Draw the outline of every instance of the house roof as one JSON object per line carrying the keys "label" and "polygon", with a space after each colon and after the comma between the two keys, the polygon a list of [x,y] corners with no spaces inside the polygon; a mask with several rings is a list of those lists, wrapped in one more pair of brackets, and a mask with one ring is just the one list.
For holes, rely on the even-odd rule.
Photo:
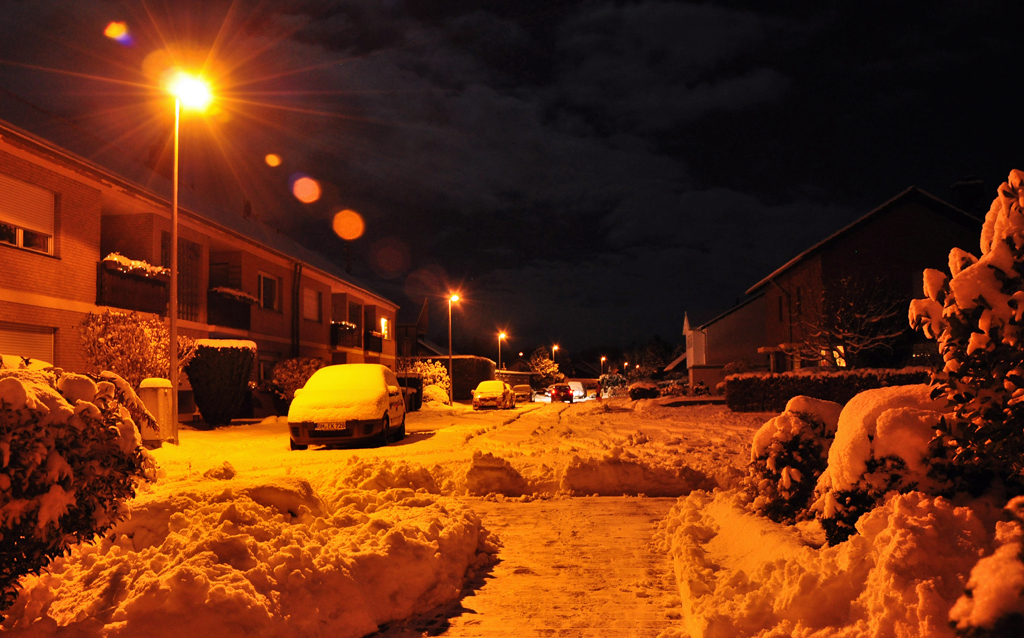
{"label": "house roof", "polygon": [[671,362],[663,369],[666,373],[675,369],[681,364],[686,361],[687,357],[687,353],[685,351]]}
{"label": "house roof", "polygon": [[695,330],[702,330],[744,307],[760,298],[765,294],[761,292],[741,302],[729,309],[713,318],[698,326]]}
{"label": "house roof", "polygon": [[[911,186],[899,194],[848,225],[803,251],[766,277],[748,289],[745,294],[751,294],[766,285],[775,278],[801,261],[819,252],[844,234],[856,227],[903,204],[910,202],[916,202],[934,211],[947,216],[964,220],[977,224],[981,224],[982,220],[916,187]],[[713,323],[717,318],[707,323]]]}
{"label": "house roof", "polygon": [[[223,231],[249,240],[283,256],[301,262],[349,285],[398,307],[395,303],[358,281],[321,254],[305,247],[273,228],[253,218],[226,211],[220,207],[204,205],[186,189],[182,189],[180,194],[185,201],[191,199],[190,206],[179,203],[179,212]],[[10,123],[0,119],[0,139],[12,141],[33,151],[38,155],[48,156],[55,160],[73,163],[78,171],[93,178],[136,193],[168,208],[172,205],[168,197],[125,176],[126,171],[119,172],[115,169],[98,164]],[[204,212],[197,212],[200,207]]]}

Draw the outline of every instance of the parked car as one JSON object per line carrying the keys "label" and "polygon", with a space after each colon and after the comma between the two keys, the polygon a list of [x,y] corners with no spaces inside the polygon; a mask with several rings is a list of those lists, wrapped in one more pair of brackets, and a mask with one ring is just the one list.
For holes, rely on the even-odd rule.
{"label": "parked car", "polygon": [[559,402],[557,401],[574,403],[573,390],[568,384],[555,384],[548,387],[547,391],[550,397],[551,402]]}
{"label": "parked car", "polygon": [[474,410],[483,407],[492,406],[499,409],[510,409],[515,407],[516,403],[516,396],[508,383],[498,380],[486,380],[480,382],[475,390],[472,391],[472,402]]}
{"label": "parked car", "polygon": [[582,400],[586,398],[586,392],[584,388],[583,383],[578,381],[568,381],[567,384],[572,389],[573,395],[574,400]]}
{"label": "parked car", "polygon": [[530,385],[526,384],[521,384],[513,386],[513,393],[515,394],[516,402],[533,402],[533,391]]}
{"label": "parked car", "polygon": [[302,388],[297,390],[288,412],[288,420],[291,450],[305,450],[310,444],[335,445],[359,442],[373,442],[384,445],[390,442],[401,440],[405,435],[405,401],[396,376],[389,368],[378,364],[342,364],[324,367],[313,374]]}

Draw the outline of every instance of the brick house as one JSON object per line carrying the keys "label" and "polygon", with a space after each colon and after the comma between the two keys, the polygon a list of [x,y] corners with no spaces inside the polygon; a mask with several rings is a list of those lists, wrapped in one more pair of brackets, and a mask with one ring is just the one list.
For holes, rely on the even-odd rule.
{"label": "brick house", "polygon": [[[687,358],[691,371],[691,383],[702,379],[711,388],[725,377],[721,370],[726,364],[743,361],[754,369],[782,371],[821,364],[818,360],[801,360],[785,352],[803,338],[808,313],[819,303],[830,284],[847,276],[868,282],[880,282],[896,296],[907,301],[922,294],[922,273],[925,268],[943,268],[953,247],[969,248],[977,245],[981,220],[915,187],[911,187],[840,230],[797,255],[747,290],[748,299],[725,313],[695,328],[686,323]],[[905,347],[878,359],[878,365],[898,367],[909,363],[912,357],[911,343]],[[908,327],[908,342],[913,339]]]}
{"label": "brick house", "polygon": [[[155,193],[112,172],[0,120],[0,353],[38,358],[73,371],[87,371],[77,328],[87,313],[113,308],[167,315],[168,279],[130,274],[104,257],[116,252],[129,259],[166,267],[170,261],[170,203]],[[277,361],[294,356],[320,357],[331,363],[376,362],[395,368],[394,325],[397,305],[357,282],[324,257],[297,244],[251,217],[179,208],[179,332],[197,338],[251,339],[259,348],[254,380],[263,380]]]}

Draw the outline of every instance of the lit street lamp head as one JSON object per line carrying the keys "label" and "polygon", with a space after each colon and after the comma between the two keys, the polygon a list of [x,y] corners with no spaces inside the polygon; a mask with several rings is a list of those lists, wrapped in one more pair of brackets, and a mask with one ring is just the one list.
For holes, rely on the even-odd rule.
{"label": "lit street lamp head", "polygon": [[450,302],[457,302],[460,300],[460,296],[457,294],[452,294],[449,299]]}
{"label": "lit street lamp head", "polygon": [[212,94],[209,85],[201,79],[181,71],[176,71],[168,83],[167,90],[180,101],[181,105],[189,109],[202,111],[212,102]]}

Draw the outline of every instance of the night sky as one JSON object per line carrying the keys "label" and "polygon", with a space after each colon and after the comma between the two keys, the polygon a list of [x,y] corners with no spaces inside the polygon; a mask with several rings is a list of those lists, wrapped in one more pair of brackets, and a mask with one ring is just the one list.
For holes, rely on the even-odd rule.
{"label": "night sky", "polygon": [[[456,349],[492,356],[497,328],[508,330],[512,352],[558,342],[568,357],[590,348],[646,342],[653,334],[680,343],[684,311],[704,320],[732,306],[749,286],[812,244],[913,184],[947,200],[952,184],[970,175],[984,181],[988,196],[1021,160],[1020,2],[629,2],[369,0],[289,2],[0,0],[0,117],[133,177],[162,192],[169,182],[144,168],[152,149],[162,149],[169,133],[171,105],[153,86],[166,60],[202,66],[218,85],[218,111],[183,120],[183,183],[197,198],[240,214],[247,198],[260,219],[344,265],[346,244],[330,231],[333,213],[348,208],[363,215],[367,231],[350,245],[353,274],[403,306],[401,318],[413,321],[424,297],[432,299],[432,337],[445,343],[445,292],[457,288],[466,300],[456,311]],[[304,205],[290,195],[289,178],[313,176],[324,188],[320,200]],[[125,21],[132,41],[124,45],[103,35],[110,21]],[[263,162],[269,152],[284,159],[276,169]]]}

